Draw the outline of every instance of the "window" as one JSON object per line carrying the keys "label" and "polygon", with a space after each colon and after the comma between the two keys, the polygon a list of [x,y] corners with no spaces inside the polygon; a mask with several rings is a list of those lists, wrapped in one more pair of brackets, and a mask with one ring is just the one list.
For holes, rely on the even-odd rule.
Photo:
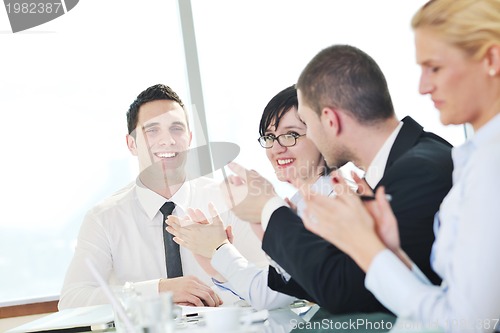
{"label": "window", "polygon": [[139,2],[108,0],[104,1],[82,1],[68,13],[48,23],[26,31],[12,34],[6,16],[0,16],[0,42],[2,49],[0,92],[0,108],[2,115],[3,157],[0,166],[2,208],[0,212],[0,301],[6,304],[20,300],[59,295],[67,267],[72,256],[77,234],[85,212],[97,202],[134,180],[138,169],[136,159],[128,152],[125,139],[127,131],[126,111],[139,92],[149,86],[160,82],[168,84],[182,96],[187,96],[184,56],[176,1],[144,0]]}
{"label": "window", "polygon": [[258,170],[274,183],[283,195],[291,193],[290,187],[277,181],[273,171],[257,141],[259,121],[263,110],[267,103],[276,93],[295,82],[303,68],[321,49],[334,44],[350,44],[363,50],[375,59],[386,76],[398,118],[410,115],[426,129],[441,135],[455,145],[464,142],[463,126],[445,127],[440,123],[438,114],[428,97],[419,95],[418,91],[419,69],[415,61],[413,35],[410,25],[411,17],[426,0],[408,2],[397,0],[374,1],[368,0],[323,0],[301,1],[277,0],[234,1],[226,0],[192,0],[195,27],[210,140],[227,140],[239,144],[242,152],[236,160],[245,166]]}

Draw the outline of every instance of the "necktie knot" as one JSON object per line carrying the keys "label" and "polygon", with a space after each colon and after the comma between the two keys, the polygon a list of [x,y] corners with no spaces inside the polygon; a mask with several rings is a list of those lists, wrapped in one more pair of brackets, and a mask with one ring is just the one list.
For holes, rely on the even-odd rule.
{"label": "necktie knot", "polygon": [[169,202],[165,202],[161,208],[160,209],[160,210],[164,217],[165,218],[170,215],[171,215],[175,207],[175,203],[168,201]]}

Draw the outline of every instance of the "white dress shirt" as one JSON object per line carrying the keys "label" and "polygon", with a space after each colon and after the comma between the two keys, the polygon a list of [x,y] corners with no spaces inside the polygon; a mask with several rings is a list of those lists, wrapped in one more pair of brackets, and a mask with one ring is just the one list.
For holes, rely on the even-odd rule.
{"label": "white dress shirt", "polygon": [[[164,245],[162,228],[166,227],[160,208],[167,200],[158,194],[146,188],[138,180],[119,191],[90,210],[85,217],[80,230],[74,256],[68,269],[62,290],[59,305],[59,309],[100,304],[109,302],[86,264],[86,257],[91,260],[101,275],[111,287],[121,286],[127,282],[132,282],[136,290],[145,295],[158,294],[159,279],[167,277]],[[217,183],[210,178],[202,177],[183,184],[171,199],[176,205],[173,215],[184,216],[187,207],[200,208],[208,217],[208,201],[214,202],[226,225],[232,225],[235,238],[235,244],[245,257],[263,266],[267,264],[260,242],[247,223],[239,220],[226,208]],[[184,276],[193,275],[209,285],[213,285],[210,278],[198,264],[189,250],[180,246],[180,252]],[[235,297],[231,295],[225,301],[235,301]]]}
{"label": "white dress shirt", "polygon": [[390,152],[399,133],[403,125],[403,122],[399,122],[398,126],[397,126],[386,140],[373,159],[370,164],[365,173],[364,177],[369,186],[373,189],[379,183],[383,176],[386,167]]}
{"label": "white dress shirt", "polygon": [[417,321],[427,327],[434,328],[439,327],[450,332],[490,332],[498,322],[500,315],[500,248],[498,241],[500,233],[500,202],[498,195],[500,180],[497,174],[500,169],[500,115],[498,115],[479,130],[472,139],[452,151],[454,165],[453,178],[453,187],[442,203],[435,222],[439,225],[432,253],[432,268],[444,279],[440,287],[423,283],[387,249],[376,256],[369,268],[365,282],[366,287],[389,309],[400,317]]}
{"label": "white dress shirt", "polygon": [[[261,268],[257,267],[242,256],[234,246],[230,244],[226,244],[218,249],[212,258],[211,264],[228,282],[216,284],[222,287],[231,290],[240,297],[245,300],[256,309],[273,309],[286,306],[296,300],[296,298],[273,290],[268,287],[268,268]],[[322,176],[311,186],[312,190],[325,195],[331,195],[333,192],[333,187],[329,176]],[[302,215],[305,204],[302,196],[297,192],[290,200],[297,208],[297,215]],[[279,265],[272,261],[270,264],[281,274],[286,281],[290,280],[290,275],[283,270]]]}

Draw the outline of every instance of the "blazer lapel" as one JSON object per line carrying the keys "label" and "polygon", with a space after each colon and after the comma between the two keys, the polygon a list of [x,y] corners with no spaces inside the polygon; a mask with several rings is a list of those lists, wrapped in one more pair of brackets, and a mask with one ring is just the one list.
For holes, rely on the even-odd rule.
{"label": "blazer lapel", "polygon": [[384,174],[391,166],[394,162],[398,159],[412,147],[416,144],[423,132],[423,127],[410,117],[408,116],[403,119],[403,125],[393,145],[389,154],[388,160],[385,167]]}

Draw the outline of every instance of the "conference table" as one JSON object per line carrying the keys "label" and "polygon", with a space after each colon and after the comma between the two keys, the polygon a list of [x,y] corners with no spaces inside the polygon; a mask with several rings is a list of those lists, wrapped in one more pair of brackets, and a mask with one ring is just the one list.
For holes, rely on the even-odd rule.
{"label": "conference table", "polygon": [[[418,332],[441,332],[437,330],[424,329],[414,323],[397,320],[396,316],[386,313],[361,313],[334,315],[314,304],[308,304],[303,306],[293,306],[269,311],[265,310],[258,311],[248,308],[241,312],[239,328],[230,332],[237,333],[265,333],[328,332],[356,332],[360,333],[383,332],[399,333]],[[206,333],[211,332],[229,332],[226,330],[209,327],[206,314],[214,308],[198,308],[198,313],[196,317],[183,315],[177,318],[174,323],[174,332]],[[230,308],[221,307],[218,312],[222,322],[229,318]],[[108,328],[99,332],[116,332],[116,328]],[[60,316],[61,312],[48,315],[54,318]],[[113,312],[110,307],[107,311],[111,313],[113,319]],[[81,332],[91,332],[88,330],[77,330]],[[249,321],[243,318],[253,318]]]}

